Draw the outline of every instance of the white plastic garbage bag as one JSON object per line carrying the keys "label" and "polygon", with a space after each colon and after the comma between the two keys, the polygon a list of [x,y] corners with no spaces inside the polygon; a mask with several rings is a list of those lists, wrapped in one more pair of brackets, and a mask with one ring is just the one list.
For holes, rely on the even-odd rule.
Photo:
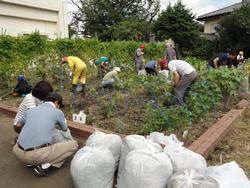
{"label": "white plastic garbage bag", "polygon": [[73,140],[73,138],[71,134],[69,129],[66,131],[64,131],[56,129],[54,132],[52,139],[52,143],[56,143],[69,140]]}
{"label": "white plastic garbage bag", "polygon": [[88,139],[87,138],[86,146],[95,147],[105,147],[110,150],[114,157],[116,165],[117,168],[118,166],[121,153],[122,144],[122,140],[120,136],[113,134],[108,134],[101,132],[97,131],[90,135]]}
{"label": "white plastic garbage bag", "polygon": [[113,186],[113,181],[115,169],[115,161],[113,155],[107,148],[97,147],[86,147],[88,146],[81,148],[75,155],[72,161],[71,162],[71,174],[75,188],[112,188]]}
{"label": "white plastic garbage bag", "polygon": [[175,173],[179,171],[182,171],[186,169],[192,168],[199,169],[203,169],[203,171],[206,167],[207,166],[206,161],[203,156],[185,148],[178,143],[177,144],[173,144],[165,147],[164,150],[164,151],[170,158],[173,166],[174,172]]}
{"label": "white plastic garbage bag", "polygon": [[160,70],[159,72],[159,76],[165,79],[166,81],[169,77],[169,71],[167,70]]}
{"label": "white plastic garbage bag", "polygon": [[155,153],[147,150],[134,150],[128,154],[125,163],[125,167],[118,179],[118,188],[166,188],[167,182],[173,171],[171,162],[168,156],[164,152],[159,153]]}
{"label": "white plastic garbage bag", "polygon": [[164,146],[178,143],[181,145],[183,145],[183,142],[180,142],[177,138],[175,134],[170,134],[169,136],[165,136],[163,133],[155,132],[151,132],[153,133],[149,133],[151,134],[147,136],[147,139],[151,140],[151,141],[159,144]]}
{"label": "white plastic garbage bag", "polygon": [[238,165],[235,161],[231,161],[233,162],[226,163],[220,166],[212,166],[207,168],[205,172],[206,175],[211,177],[215,179],[219,183],[220,187],[221,188],[250,188],[250,183],[247,177],[244,172]]}
{"label": "white plastic garbage bag", "polygon": [[218,182],[212,178],[204,175],[204,170],[196,169],[186,169],[188,170],[180,171],[171,176],[169,180],[168,181],[167,188],[220,188]]}
{"label": "white plastic garbage bag", "polygon": [[147,74],[145,70],[144,69],[139,71],[138,70],[138,75],[141,76],[145,76]]}
{"label": "white plastic garbage bag", "polygon": [[141,149],[143,149],[156,153],[162,152],[162,149],[160,145],[151,141],[152,140],[147,140],[144,136],[138,135],[128,135],[123,139],[122,146],[121,158],[120,159],[118,175],[118,177],[124,168],[126,157],[128,153],[134,150]]}

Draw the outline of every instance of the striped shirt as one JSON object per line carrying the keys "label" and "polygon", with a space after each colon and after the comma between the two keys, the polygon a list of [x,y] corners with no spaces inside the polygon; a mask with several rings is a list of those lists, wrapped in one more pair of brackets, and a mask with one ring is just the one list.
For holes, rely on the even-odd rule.
{"label": "striped shirt", "polygon": [[27,110],[31,108],[39,105],[43,103],[43,101],[39,100],[40,99],[34,97],[34,96],[31,95],[33,94],[29,94],[25,96],[19,107],[15,118],[14,121],[13,125],[15,126],[20,119],[24,116],[27,111]]}

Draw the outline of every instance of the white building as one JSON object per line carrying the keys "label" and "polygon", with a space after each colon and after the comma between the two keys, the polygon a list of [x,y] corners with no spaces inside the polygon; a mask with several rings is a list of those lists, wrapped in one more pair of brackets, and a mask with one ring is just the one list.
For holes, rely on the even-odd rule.
{"label": "white building", "polygon": [[5,35],[3,34],[14,36],[29,34],[36,31],[39,31],[41,35],[46,36],[51,39],[60,38],[68,38],[68,26],[67,22],[65,2],[62,0],[0,0],[0,35]]}

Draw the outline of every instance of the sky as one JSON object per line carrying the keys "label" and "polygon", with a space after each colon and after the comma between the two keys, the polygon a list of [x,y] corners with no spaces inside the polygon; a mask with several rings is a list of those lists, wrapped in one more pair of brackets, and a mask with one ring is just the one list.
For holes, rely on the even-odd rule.
{"label": "sky", "polygon": [[[182,0],[182,2],[187,8],[191,9],[192,13],[196,15],[196,17],[218,9],[223,8],[236,3],[241,2],[241,0]],[[164,10],[167,6],[169,3],[174,4],[178,1],[176,0],[160,0],[161,4],[161,10]],[[70,20],[70,12],[78,9],[72,4],[71,3],[67,3],[68,14],[69,16],[69,22]],[[70,0],[67,1],[70,2]]]}
{"label": "sky", "polygon": [[[197,16],[199,16],[218,9],[223,8],[236,3],[241,2],[241,0],[203,0],[182,0],[182,3],[192,11],[192,13],[196,15]],[[160,0],[161,2],[161,8],[162,10],[166,8],[169,3],[174,4],[178,1],[176,0]]]}

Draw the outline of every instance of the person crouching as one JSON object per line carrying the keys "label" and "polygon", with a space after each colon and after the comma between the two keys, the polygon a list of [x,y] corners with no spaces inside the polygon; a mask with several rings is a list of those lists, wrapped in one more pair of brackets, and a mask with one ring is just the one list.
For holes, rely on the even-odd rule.
{"label": "person crouching", "polygon": [[121,71],[119,67],[115,67],[112,71],[108,72],[103,78],[102,83],[102,87],[106,89],[107,88],[113,88],[115,81],[118,81],[119,80],[118,73]]}

